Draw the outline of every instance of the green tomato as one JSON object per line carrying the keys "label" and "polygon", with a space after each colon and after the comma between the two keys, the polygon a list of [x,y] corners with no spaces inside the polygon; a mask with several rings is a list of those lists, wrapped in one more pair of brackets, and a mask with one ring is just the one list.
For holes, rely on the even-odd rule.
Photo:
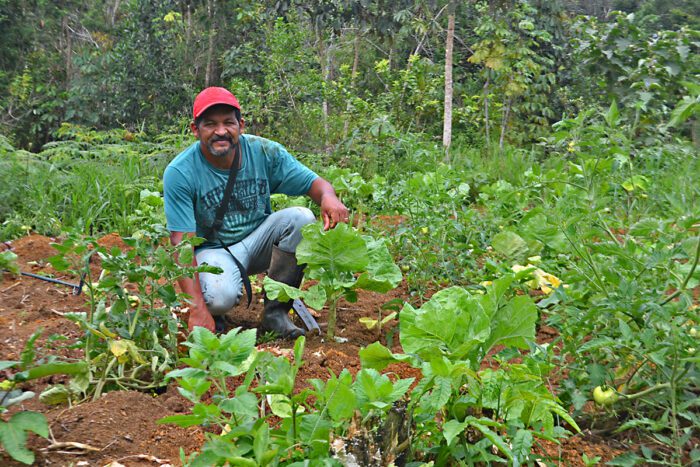
{"label": "green tomato", "polygon": [[593,391],[593,398],[596,404],[603,406],[608,406],[614,404],[619,398],[618,394],[616,393],[614,389],[610,388],[603,389],[601,386],[597,386]]}
{"label": "green tomato", "polygon": [[692,327],[689,332],[690,336],[693,337],[698,337],[699,333],[700,334],[696,328],[694,327]]}
{"label": "green tomato", "polygon": [[405,264],[403,265],[401,265],[401,270],[404,272],[408,272],[410,270],[410,266]]}

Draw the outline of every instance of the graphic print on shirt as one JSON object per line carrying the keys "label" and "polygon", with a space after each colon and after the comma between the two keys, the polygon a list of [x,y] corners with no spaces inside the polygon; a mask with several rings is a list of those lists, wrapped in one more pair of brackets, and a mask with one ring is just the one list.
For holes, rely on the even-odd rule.
{"label": "graphic print on shirt", "polygon": [[[265,200],[268,196],[269,191],[267,179],[248,179],[246,180],[238,180],[234,183],[232,195],[226,212],[224,216],[224,225],[229,225],[245,224],[249,220],[251,212],[266,210],[266,204]],[[222,200],[224,195],[225,185],[219,185],[199,198],[207,225],[212,225],[215,218],[216,211]]]}

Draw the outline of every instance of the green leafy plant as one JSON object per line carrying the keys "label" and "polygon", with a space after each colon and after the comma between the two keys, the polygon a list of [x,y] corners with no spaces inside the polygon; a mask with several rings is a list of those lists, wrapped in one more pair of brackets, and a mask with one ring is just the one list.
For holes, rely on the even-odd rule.
{"label": "green leafy plant", "polygon": [[[0,414],[5,414],[10,406],[18,404],[35,396],[35,392],[27,391],[17,387],[26,382],[53,375],[70,375],[76,380],[87,378],[88,367],[85,362],[63,362],[50,357],[46,359],[37,359],[35,348],[36,341],[41,336],[41,330],[37,330],[26,342],[19,361],[0,361],[0,371],[18,370],[8,379],[0,383]],[[27,432],[32,432],[45,438],[50,434],[46,418],[43,414],[31,411],[20,411],[15,413],[8,419],[0,418],[0,444],[12,458],[25,464],[34,464],[35,454],[26,448]]]}
{"label": "green leafy plant", "polygon": [[166,232],[161,224],[146,225],[133,237],[124,238],[125,249],[101,247],[95,239],[78,236],[69,237],[61,244],[53,245],[60,253],[48,261],[58,270],[77,269],[89,263],[92,256],[98,257],[103,271],[94,283],[87,268],[85,291],[89,298],[90,311],[66,313],[65,317],[78,324],[86,332],[79,344],[90,367],[90,376],[82,390],[96,399],[106,390],[115,388],[145,390],[152,390],[165,384],[164,375],[173,368],[178,356],[177,340],[180,326],[173,310],[185,303],[186,298],[177,292],[173,284],[184,275],[192,275],[197,271],[219,272],[218,268],[203,265],[196,268],[178,265],[177,258],[184,264],[191,264],[194,246],[202,239],[186,238],[180,245],[172,246],[161,241]]}
{"label": "green leafy plant", "polygon": [[[406,362],[422,371],[423,377],[411,394],[409,409],[415,418],[417,437],[426,441],[424,448],[440,463],[454,458],[464,462],[492,462],[505,460],[489,451],[492,445],[510,463],[520,465],[528,460],[535,436],[552,440],[565,433],[555,426],[555,416],[567,422],[574,430],[578,430],[575,421],[548,390],[542,378],[552,368],[542,356],[527,358],[522,364],[511,364],[506,360],[520,354],[515,349],[528,349],[534,339],[534,329],[537,313],[534,303],[528,296],[508,296],[511,285],[528,272],[511,274],[494,281],[484,295],[471,295],[465,289],[454,287],[439,291],[418,310],[407,303],[400,314],[400,339],[404,354],[395,354],[377,342],[360,351],[363,367],[381,369],[394,362]],[[498,361],[502,366],[496,370],[479,370],[494,346],[505,346]]]}
{"label": "green leafy plant", "polygon": [[17,255],[11,251],[7,250],[0,253],[0,282],[2,279],[2,272],[5,271],[9,272],[12,274],[19,274],[20,270],[19,266],[17,263]]}
{"label": "green leafy plant", "polygon": [[366,290],[385,293],[397,286],[402,278],[401,271],[394,262],[383,240],[362,235],[346,224],[342,223],[325,232],[319,224],[312,224],[303,228],[303,240],[296,249],[297,263],[306,265],[305,277],[319,282],[305,290],[300,290],[278,282],[266,277],[264,281],[265,290],[270,298],[284,301],[301,297],[312,308],[321,309],[327,302],[329,309],[327,335],[328,339],[334,339],[337,303],[342,297],[351,302],[357,301],[357,290]]}
{"label": "green leafy plant", "polygon": [[[180,393],[194,404],[191,414],[175,415],[161,419],[158,423],[173,423],[183,426],[202,425],[217,428],[207,433],[207,440],[201,451],[183,460],[190,465],[223,465],[228,462],[243,465],[289,465],[295,461],[308,460],[331,465],[331,436],[343,436],[353,419],[370,430],[376,420],[391,409],[393,404],[404,396],[413,382],[413,378],[393,380],[373,369],[362,369],[354,378],[346,369],[337,376],[331,374],[328,381],[310,380],[311,387],[297,392],[295,388],[298,371],[302,367],[305,338],[301,336],[294,344],[293,357],[273,356],[270,352],[255,349],[255,330],[240,331],[238,327],[219,337],[199,326],[190,335],[185,345],[189,347],[189,355],[180,360],[189,367],[171,371],[166,377],[177,380]],[[232,390],[226,379],[241,376],[243,381]],[[207,403],[202,399],[208,391],[213,394]],[[273,424],[272,417],[280,421]]]}

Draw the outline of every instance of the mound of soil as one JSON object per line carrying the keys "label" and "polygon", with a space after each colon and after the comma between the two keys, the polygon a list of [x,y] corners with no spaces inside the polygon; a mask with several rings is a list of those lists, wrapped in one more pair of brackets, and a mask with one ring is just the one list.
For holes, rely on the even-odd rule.
{"label": "mound of soil", "polygon": [[[34,439],[31,446],[36,454],[36,463],[40,465],[68,465],[78,459],[89,463],[83,465],[103,465],[113,461],[130,466],[168,464],[179,464],[179,452],[181,447],[186,453],[195,450],[204,442],[203,434],[199,428],[182,428],[171,425],[160,425],[155,422],[162,417],[175,414],[161,399],[144,393],[128,391],[114,391],[106,394],[96,401],[86,402],[68,409],[53,409],[46,414],[50,424],[53,440]],[[81,449],[77,443],[89,446]]]}

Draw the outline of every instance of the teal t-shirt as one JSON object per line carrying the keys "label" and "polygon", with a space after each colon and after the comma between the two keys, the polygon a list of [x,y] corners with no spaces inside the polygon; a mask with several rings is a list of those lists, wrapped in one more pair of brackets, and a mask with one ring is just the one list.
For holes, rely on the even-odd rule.
{"label": "teal t-shirt", "polygon": [[[237,175],[231,199],[218,236],[227,245],[241,241],[263,222],[271,213],[270,193],[281,193],[294,196],[306,194],[318,176],[291,156],[282,145],[264,138],[250,135],[241,135],[240,139],[242,159],[242,165]],[[229,171],[216,168],[209,163],[201,152],[200,143],[196,142],[173,159],[164,172],[164,198],[167,227],[170,231],[185,232],[196,232],[197,236],[204,237],[214,221],[216,211],[221,201],[228,178]],[[218,245],[207,241],[198,248],[212,247]]]}

